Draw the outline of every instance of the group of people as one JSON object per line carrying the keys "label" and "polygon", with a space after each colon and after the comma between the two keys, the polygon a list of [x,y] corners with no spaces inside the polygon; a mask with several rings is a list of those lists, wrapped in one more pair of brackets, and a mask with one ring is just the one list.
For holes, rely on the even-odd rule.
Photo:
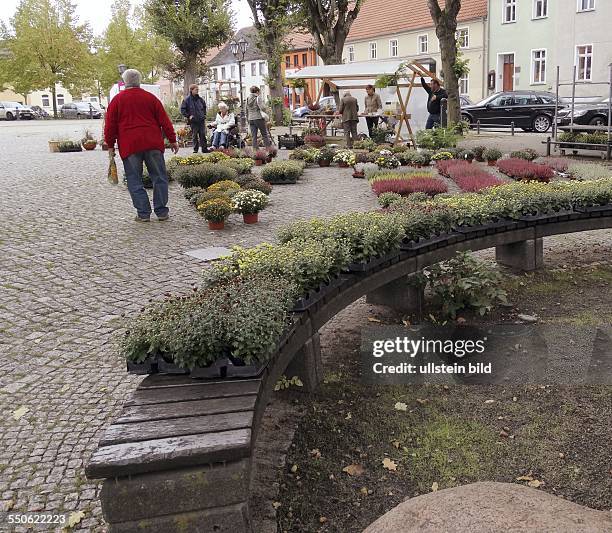
{"label": "group of people", "polygon": [[[359,120],[359,107],[357,99],[351,95],[350,91],[346,91],[340,101],[336,114],[341,116],[346,146],[351,149],[357,137],[357,127]],[[421,83],[428,95],[427,105],[428,117],[426,124],[426,129],[431,129],[437,125],[441,124],[441,101],[448,98],[448,94],[441,86],[437,79],[433,79],[429,85],[421,75]],[[366,95],[364,100],[365,116],[369,137],[373,137],[373,129],[378,126],[379,119],[382,114],[382,102],[373,85],[366,85]]]}
{"label": "group of people", "polygon": [[[160,222],[169,219],[168,200],[168,180],[164,158],[164,134],[174,154],[178,153],[178,145],[173,126],[161,102],[157,97],[141,88],[141,73],[134,69],[127,69],[122,76],[126,88],[112,99],[105,118],[104,138],[109,148],[109,155],[114,158],[116,142],[124,167],[128,189],[137,212],[136,222],[149,222],[153,211]],[[198,95],[198,85],[192,84],[189,88],[189,94],[182,103],[181,112],[191,126],[193,134],[193,152],[208,152],[206,136],[206,102]],[[262,136],[264,145],[268,147],[271,143],[266,122],[267,117],[259,88],[253,85],[245,105],[254,149],[258,147],[258,133]],[[351,148],[357,136],[357,126],[359,119],[359,106],[356,98],[347,90],[340,101],[337,112],[342,120],[347,147]],[[213,148],[227,148],[229,136],[236,124],[234,115],[225,103],[220,102],[215,120],[211,125],[214,129],[211,143]],[[435,79],[428,85],[421,76],[421,84],[428,94],[427,109],[429,113],[426,128],[431,128],[440,123],[441,100],[448,97],[446,92]],[[366,120],[370,137],[377,126],[383,103],[372,85],[367,85],[365,103]],[[143,165],[145,163],[153,185],[153,210],[142,182]]]}

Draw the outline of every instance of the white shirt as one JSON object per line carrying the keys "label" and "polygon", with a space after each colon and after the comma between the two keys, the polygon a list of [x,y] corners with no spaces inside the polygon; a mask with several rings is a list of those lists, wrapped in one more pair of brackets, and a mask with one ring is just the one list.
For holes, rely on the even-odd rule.
{"label": "white shirt", "polygon": [[215,120],[216,127],[215,132],[222,132],[227,133],[232,126],[234,126],[235,122],[234,113],[228,113],[224,116],[218,113]]}

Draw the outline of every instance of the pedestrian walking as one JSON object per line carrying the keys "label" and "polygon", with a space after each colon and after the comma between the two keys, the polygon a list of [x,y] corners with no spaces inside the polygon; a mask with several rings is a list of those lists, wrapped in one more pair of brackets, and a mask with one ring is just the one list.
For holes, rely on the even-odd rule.
{"label": "pedestrian walking", "polygon": [[271,143],[269,137],[266,122],[267,115],[264,110],[264,106],[260,94],[260,89],[256,86],[252,86],[250,89],[250,94],[247,99],[246,106],[247,116],[249,123],[252,140],[252,146],[255,151],[258,147],[258,132],[261,132],[265,147],[269,147]]}
{"label": "pedestrian walking", "polygon": [[185,117],[192,130],[193,152],[197,153],[200,145],[203,153],[208,152],[206,136],[206,117],[207,109],[205,101],[199,95],[199,88],[197,84],[191,84],[189,87],[190,94],[184,99],[181,105],[181,114]]}
{"label": "pedestrian walking", "polygon": [[432,79],[431,84],[427,84],[421,75],[421,83],[423,87],[428,94],[427,106],[427,110],[429,114],[426,124],[426,129],[431,129],[436,125],[441,125],[441,99],[448,99],[448,95],[445,89],[441,88],[439,80]]}
{"label": "pedestrian walking", "polygon": [[367,85],[366,90],[367,94],[365,98],[364,104],[366,116],[366,122],[368,130],[368,134],[370,138],[372,137],[373,129],[378,126],[379,116],[382,111],[382,104],[380,96],[376,93],[373,85]]}
{"label": "pedestrian walking", "polygon": [[127,180],[127,184],[133,204],[137,211],[136,222],[149,222],[152,209],[142,181],[143,161],[146,166],[153,185],[153,201],[154,211],[159,221],[164,221],[169,218],[168,199],[168,179],[164,158],[164,141],[162,129],[174,153],[178,153],[178,145],[172,124],[160,100],[152,94],[140,88],[141,74],[137,70],[127,69],[122,76],[126,87],[110,101],[105,119],[104,138],[109,148],[110,156],[114,157],[114,147],[117,142]]}
{"label": "pedestrian walking", "polygon": [[336,114],[341,115],[342,116],[343,130],[347,148],[352,148],[357,136],[357,127],[359,119],[358,113],[359,109],[358,103],[356,98],[352,96],[350,92],[346,91],[341,100]]}

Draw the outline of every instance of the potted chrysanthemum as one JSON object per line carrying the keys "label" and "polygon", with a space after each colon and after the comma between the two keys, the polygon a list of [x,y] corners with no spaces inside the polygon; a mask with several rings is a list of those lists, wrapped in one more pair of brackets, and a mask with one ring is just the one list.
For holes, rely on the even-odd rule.
{"label": "potted chrysanthemum", "polygon": [[253,224],[258,222],[258,213],[266,207],[268,203],[268,196],[262,191],[248,189],[240,191],[233,195],[232,200],[232,205],[233,209],[242,214],[244,223],[247,224]]}
{"label": "potted chrysanthemum", "polygon": [[218,197],[207,201],[197,206],[197,208],[201,215],[208,221],[209,229],[214,230],[220,230],[224,229],[224,222],[232,212],[232,204],[230,198]]}
{"label": "potted chrysanthemum", "polygon": [[352,150],[344,149],[345,150],[340,150],[335,154],[332,161],[338,163],[338,166],[342,168],[347,168],[350,166],[354,166],[356,162],[356,158],[354,153]]}

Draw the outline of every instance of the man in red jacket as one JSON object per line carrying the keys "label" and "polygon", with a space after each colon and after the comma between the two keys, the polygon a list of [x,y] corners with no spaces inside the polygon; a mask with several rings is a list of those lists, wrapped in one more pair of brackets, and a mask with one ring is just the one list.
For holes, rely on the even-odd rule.
{"label": "man in red jacket", "polygon": [[136,221],[149,222],[151,213],[151,206],[142,182],[143,162],[145,163],[153,185],[153,201],[155,213],[159,221],[168,220],[168,181],[164,157],[164,142],[162,130],[169,142],[174,153],[179,151],[173,126],[162,104],[156,96],[140,88],[141,75],[137,70],[129,69],[124,72],[122,77],[126,88],[111,100],[105,119],[104,138],[109,147],[109,151],[114,155],[114,146],[117,141],[127,180],[128,189],[137,212]]}

